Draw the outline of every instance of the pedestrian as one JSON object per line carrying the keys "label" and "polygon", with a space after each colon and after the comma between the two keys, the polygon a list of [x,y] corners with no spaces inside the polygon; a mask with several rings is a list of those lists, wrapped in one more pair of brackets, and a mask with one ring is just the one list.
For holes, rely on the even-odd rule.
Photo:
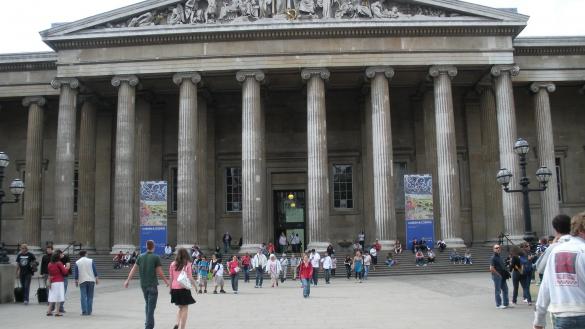
{"label": "pedestrian", "polygon": [[267,246],[267,251],[269,255],[271,254],[275,254],[276,252],[275,247],[272,241],[269,241],[268,245]]}
{"label": "pedestrian", "polygon": [[46,316],[53,316],[53,309],[55,312],[54,316],[62,316],[60,304],[65,300],[64,281],[64,276],[67,274],[68,270],[61,261],[62,259],[60,250],[56,250],[51,258],[51,261],[48,266],[48,272],[49,276],[48,285],[49,290],[48,299],[49,304]]}
{"label": "pedestrian", "polygon": [[544,274],[546,266],[549,256],[555,247],[560,244],[569,241],[571,238],[570,230],[571,232],[571,218],[567,215],[561,214],[554,217],[552,223],[555,233],[555,237],[552,244],[546,249],[543,255],[541,255],[536,263],[536,269],[539,273]]}
{"label": "pedestrian", "polygon": [[301,260],[301,259],[296,257],[294,253],[293,253],[289,261],[291,267],[292,273],[292,280],[295,281],[296,281],[298,272],[298,268],[300,264]]}
{"label": "pedestrian", "polygon": [[287,248],[288,241],[284,231],[282,231],[278,241],[279,247],[279,252],[281,253],[285,253]]}
{"label": "pedestrian", "polygon": [[212,256],[212,261],[210,266],[210,270],[212,271],[214,287],[214,294],[217,294],[217,288],[220,287],[220,293],[226,293],[224,289],[224,280],[223,276],[224,270],[223,266],[221,262],[215,254],[213,255]]}
{"label": "pedestrian", "polygon": [[299,267],[299,275],[302,283],[303,291],[303,297],[307,299],[310,295],[311,280],[313,276],[313,269],[314,269],[309,260],[309,256],[305,254],[301,263]]}
{"label": "pedestrian", "polygon": [[345,257],[344,263],[344,267],[345,265],[347,279],[349,280],[351,276],[352,266],[352,260],[350,256],[349,255]]}
{"label": "pedestrian", "polygon": [[75,272],[74,270],[75,285],[80,288],[80,300],[82,312],[81,316],[88,316],[92,314],[92,310],[95,285],[99,284],[99,279],[95,263],[92,259],[88,258],[86,250],[82,250],[78,253],[80,258],[76,261]]}
{"label": "pedestrian", "polygon": [[154,254],[155,246],[155,242],[149,239],[146,243],[146,247],[147,251],[139,256],[136,262],[131,269],[126,280],[124,282],[124,287],[128,288],[130,281],[138,270],[140,279],[140,283],[145,303],[145,315],[146,319],[145,324],[145,329],[153,329],[155,324],[154,315],[158,297],[158,282],[157,275],[163,280],[168,288],[170,284],[165,276],[162,269],[160,256]]}
{"label": "pedestrian", "polygon": [[276,258],[275,254],[271,254],[265,266],[266,273],[267,271],[269,275],[270,275],[272,288],[277,287],[278,287],[278,280],[280,272],[282,271],[280,263]]}
{"label": "pedestrian", "polygon": [[171,298],[171,303],[175,304],[178,308],[176,319],[176,323],[173,329],[184,329],[188,318],[188,306],[195,303],[191,293],[191,287],[195,286],[191,271],[192,265],[189,254],[185,248],[178,248],[176,252],[175,260],[169,265],[169,279],[171,282],[170,290]]}
{"label": "pedestrian", "polygon": [[497,244],[493,246],[493,256],[491,257],[489,270],[490,270],[492,279],[494,283],[495,293],[495,297],[496,307],[500,309],[506,309],[509,305],[508,292],[508,288],[506,280],[510,278],[510,274],[505,268],[505,266],[500,256],[501,250],[501,246]]}
{"label": "pedestrian", "polygon": [[247,253],[241,258],[241,263],[244,273],[244,282],[249,282],[249,274],[251,267],[251,260],[250,255],[251,254]]}
{"label": "pedestrian", "polygon": [[535,310],[534,329],[541,329],[545,327],[547,310],[552,314],[553,329],[581,329],[585,328],[585,272],[585,211],[574,216],[571,220],[571,239],[555,246],[548,259],[542,282],[540,287]]}
{"label": "pedestrian", "polygon": [[240,268],[238,259],[236,255],[234,255],[231,261],[227,262],[228,270],[230,277],[231,284],[234,294],[238,294],[238,284]]}
{"label": "pedestrian", "polygon": [[283,284],[286,279],[287,274],[287,270],[289,262],[287,258],[285,253],[284,252],[279,260],[281,268],[280,278],[281,284],[282,282]]}
{"label": "pedestrian", "polygon": [[365,234],[363,230],[358,234],[357,239],[357,240],[360,245],[360,250],[364,250],[365,244]]}
{"label": "pedestrian", "polygon": [[334,248],[333,248],[332,244],[331,245],[330,243],[326,249],[326,254],[330,255],[330,256],[334,254],[335,252]]}
{"label": "pedestrian", "polygon": [[332,260],[330,255],[328,254],[326,254],[321,260],[322,266],[324,270],[325,282],[326,284],[330,284],[331,271],[332,265]]}
{"label": "pedestrian", "polygon": [[50,263],[53,252],[53,248],[52,245],[47,245],[45,251],[45,253],[42,258],[40,268],[40,273],[43,278],[44,287],[45,286],[47,285],[48,275],[48,264]]}
{"label": "pedestrian", "polygon": [[[375,265],[377,265],[377,259],[378,251],[375,246],[374,244],[370,249],[369,254],[371,258],[371,267],[374,272],[375,270]],[[377,239],[376,241],[378,241]]]}
{"label": "pedestrian", "polygon": [[331,276],[334,277],[335,277],[336,273],[337,261],[335,254],[332,254],[331,257],[332,266],[331,269]]}
{"label": "pedestrian", "polygon": [[24,295],[24,305],[29,305],[29,298],[31,279],[37,267],[36,258],[31,252],[29,252],[27,244],[20,244],[20,251],[16,258],[17,267],[16,265],[16,275],[20,282]]}
{"label": "pedestrian", "polygon": [[355,254],[354,258],[353,259],[353,264],[352,264],[355,275],[356,282],[358,279],[360,284],[361,282],[362,284],[363,274],[363,270],[364,259],[360,251],[358,250]]}
{"label": "pedestrian", "polygon": [[61,313],[65,313],[64,305],[65,303],[66,296],[68,289],[68,281],[69,275],[73,274],[72,273],[72,269],[71,262],[69,255],[65,253],[60,250],[58,250],[61,258],[61,262],[65,267],[67,269],[67,273],[63,276],[64,292],[65,299],[60,303],[60,311]]}
{"label": "pedestrian", "polygon": [[197,265],[198,269],[199,292],[200,293],[207,293],[208,278],[209,270],[210,263],[208,261],[206,256],[201,254],[201,258]]}
{"label": "pedestrian", "polygon": [[231,235],[226,231],[224,235],[223,236],[222,240],[224,245],[224,253],[226,253],[229,251],[232,239]]}
{"label": "pedestrian", "polygon": [[368,279],[368,276],[372,260],[371,256],[368,251],[366,251],[363,257],[363,279],[366,280]]}
{"label": "pedestrian", "polygon": [[256,269],[256,273],[255,288],[261,288],[263,283],[263,276],[265,265],[266,267],[267,260],[266,256],[262,253],[262,249],[259,249],[258,251],[252,260],[252,266]]}
{"label": "pedestrian", "polygon": [[166,244],[164,250],[165,257],[166,259],[170,259],[172,256],[172,246],[171,248],[170,244]]}
{"label": "pedestrian", "polygon": [[311,264],[313,267],[312,277],[312,281],[314,286],[317,286],[318,280],[318,275],[320,263],[320,257],[319,253],[316,252],[314,248],[313,250],[312,248],[310,258]]}

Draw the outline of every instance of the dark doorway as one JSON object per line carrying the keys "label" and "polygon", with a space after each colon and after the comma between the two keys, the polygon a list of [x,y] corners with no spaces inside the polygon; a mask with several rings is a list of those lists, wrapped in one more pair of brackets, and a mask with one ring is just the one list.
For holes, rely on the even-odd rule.
{"label": "dark doorway", "polygon": [[[299,239],[301,244],[299,248],[296,252],[301,252],[306,245],[305,232],[306,207],[305,201],[305,190],[289,190],[287,191],[274,191],[274,238],[275,248],[279,247],[278,241],[282,232],[284,232],[290,244],[290,237],[298,234]],[[287,252],[293,252],[292,248],[289,245]]]}

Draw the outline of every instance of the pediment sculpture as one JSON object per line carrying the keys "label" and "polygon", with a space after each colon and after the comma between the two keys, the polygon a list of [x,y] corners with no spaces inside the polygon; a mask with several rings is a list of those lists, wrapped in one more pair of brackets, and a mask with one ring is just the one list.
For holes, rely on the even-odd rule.
{"label": "pediment sculpture", "polygon": [[449,11],[439,8],[415,4],[409,1],[391,0],[185,0],[177,3],[173,6],[154,9],[126,19],[101,25],[95,28],[115,28],[163,25],[200,24],[222,24],[234,22],[251,22],[273,20],[273,21],[284,20],[293,21],[297,20],[362,19],[407,20],[411,19],[453,17],[462,15],[454,11]]}

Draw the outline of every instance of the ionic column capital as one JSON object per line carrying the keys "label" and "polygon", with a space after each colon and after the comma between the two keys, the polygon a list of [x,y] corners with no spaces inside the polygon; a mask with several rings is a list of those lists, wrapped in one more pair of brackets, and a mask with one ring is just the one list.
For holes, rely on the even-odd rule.
{"label": "ionic column capital", "polygon": [[495,65],[491,67],[490,73],[493,77],[497,77],[501,76],[502,72],[509,72],[511,76],[516,76],[518,75],[520,71],[520,67],[518,65],[512,64],[514,65]]}
{"label": "ionic column capital", "polygon": [[550,82],[535,82],[530,85],[530,89],[533,93],[537,93],[542,89],[546,90],[549,94],[556,91],[556,86],[554,83]]}
{"label": "ionic column capital", "polygon": [[322,79],[325,80],[329,79],[330,75],[330,71],[328,69],[324,68],[306,68],[301,71],[301,76],[303,80],[309,80],[312,76],[317,75]]}
{"label": "ionic column capital", "polygon": [[436,66],[431,66],[429,69],[429,75],[434,78],[438,77],[439,75],[444,74],[448,75],[450,78],[455,77],[458,73],[458,72],[457,68],[453,66],[439,65],[434,65]]}
{"label": "ionic column capital", "polygon": [[263,71],[259,70],[241,70],[236,73],[236,80],[241,83],[243,82],[248,78],[253,78],[258,82],[263,82],[265,78],[265,75]]}
{"label": "ionic column capital", "polygon": [[373,79],[376,75],[377,74],[384,74],[384,76],[388,79],[394,78],[393,77],[395,73],[395,72],[393,68],[388,66],[373,66],[375,67],[370,67],[366,68],[365,74],[368,79]]}
{"label": "ionic column capital", "polygon": [[22,104],[24,107],[28,107],[32,104],[36,104],[41,107],[42,107],[46,104],[46,100],[44,97],[40,96],[27,96],[29,97],[25,97],[22,101]]}
{"label": "ionic column capital", "polygon": [[68,85],[71,89],[75,89],[79,88],[80,84],[78,79],[74,78],[56,78],[51,81],[51,84],[52,88],[56,89],[60,89],[62,85]]}
{"label": "ionic column capital", "polygon": [[120,86],[122,82],[126,82],[132,87],[134,87],[138,85],[139,81],[138,77],[135,75],[117,75],[119,76],[114,76],[111,81],[112,86],[116,87]]}
{"label": "ionic column capital", "polygon": [[180,86],[184,80],[191,80],[193,84],[197,85],[201,80],[201,75],[197,72],[181,72],[173,75],[172,79],[175,84]]}

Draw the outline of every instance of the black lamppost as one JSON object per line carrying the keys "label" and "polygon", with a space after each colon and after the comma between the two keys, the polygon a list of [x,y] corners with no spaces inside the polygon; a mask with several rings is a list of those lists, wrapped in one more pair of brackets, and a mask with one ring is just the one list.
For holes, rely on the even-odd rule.
{"label": "black lamppost", "polygon": [[551,170],[544,166],[539,168],[536,173],[536,177],[540,184],[540,188],[532,189],[528,188],[530,181],[526,174],[526,156],[529,151],[529,143],[520,137],[515,143],[514,150],[520,157],[520,163],[521,175],[519,183],[521,185],[521,189],[513,190],[508,187],[512,175],[511,171],[505,168],[500,169],[497,175],[497,180],[502,186],[504,191],[508,193],[513,193],[518,192],[523,194],[523,201],[524,223],[525,228],[524,239],[530,243],[535,242],[535,235],[531,227],[531,218],[529,204],[529,192],[537,192],[546,190],[548,181],[552,175]]}
{"label": "black lamppost", "polygon": [[6,195],[2,187],[4,176],[4,169],[9,165],[10,161],[8,156],[5,152],[0,152],[0,242],[1,240],[1,230],[2,208],[2,204],[15,203],[19,201],[20,197],[23,193],[25,188],[23,181],[19,179],[14,179],[11,183],[9,188],[15,199],[11,201],[5,201],[4,198]]}

